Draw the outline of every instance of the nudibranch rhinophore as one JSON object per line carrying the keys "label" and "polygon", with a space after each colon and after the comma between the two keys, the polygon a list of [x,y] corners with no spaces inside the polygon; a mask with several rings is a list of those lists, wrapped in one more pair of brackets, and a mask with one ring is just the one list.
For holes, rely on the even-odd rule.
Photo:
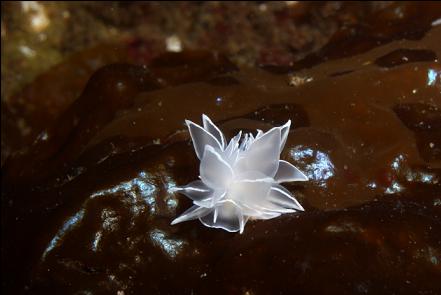
{"label": "nudibranch rhinophore", "polygon": [[196,154],[200,161],[200,179],[181,187],[175,187],[174,191],[184,194],[193,201],[193,206],[172,221],[172,225],[189,220],[198,219],[207,227],[219,228],[232,232],[243,232],[246,222],[250,219],[269,219],[277,217],[284,213],[290,213],[304,211],[303,207],[281,183],[295,181],[305,181],[309,180],[301,171],[290,163],[279,158],[287,139],[291,124],[290,120],[282,126],[273,128],[266,132],[257,129],[256,137],[251,133],[244,134],[243,139],[241,131],[227,143],[224,134],[207,116],[202,115],[203,127],[188,120],[186,121],[193,143]]}

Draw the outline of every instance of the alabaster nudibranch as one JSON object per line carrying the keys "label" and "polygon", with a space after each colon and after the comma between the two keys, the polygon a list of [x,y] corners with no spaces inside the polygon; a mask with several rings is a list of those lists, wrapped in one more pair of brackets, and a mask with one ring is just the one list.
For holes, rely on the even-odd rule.
{"label": "alabaster nudibranch", "polygon": [[174,188],[174,190],[187,196],[194,202],[192,206],[172,222],[172,225],[188,220],[199,219],[205,226],[223,229],[232,232],[238,231],[243,232],[246,222],[250,219],[269,219],[277,217],[285,213],[291,213],[305,210],[298,201],[279,183],[295,181],[307,181],[308,179],[302,172],[290,163],[279,158],[288,136],[291,123],[290,119],[284,126],[275,127],[264,133],[258,129],[256,136],[250,133],[242,135],[241,131],[227,143],[226,139],[220,129],[204,114],[202,127],[190,121],[186,121],[193,143],[196,154],[200,161],[200,179],[181,187]]}

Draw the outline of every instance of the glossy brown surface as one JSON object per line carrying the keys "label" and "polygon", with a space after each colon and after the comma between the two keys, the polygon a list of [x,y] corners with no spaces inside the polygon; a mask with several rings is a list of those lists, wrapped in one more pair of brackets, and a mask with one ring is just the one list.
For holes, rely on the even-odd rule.
{"label": "glossy brown surface", "polygon": [[[328,61],[286,74],[269,69],[238,69],[217,53],[192,52],[166,55],[146,67],[121,64],[108,65],[94,73],[81,95],[52,126],[42,132],[36,142],[7,161],[2,172],[2,288],[13,293],[130,294],[441,294],[441,67],[438,60],[441,54],[441,26],[431,27],[424,23],[417,37],[392,34],[380,44],[367,46],[356,55],[342,53]],[[293,125],[282,157],[301,168],[311,180],[307,184],[286,184],[306,209],[304,213],[287,215],[273,220],[249,222],[242,235],[206,228],[197,221],[170,226],[170,221],[190,205],[189,199],[169,191],[173,186],[185,184],[198,177],[198,164],[183,123],[185,118],[198,122],[202,113],[208,114],[229,137],[238,130],[266,129],[292,119]]]}

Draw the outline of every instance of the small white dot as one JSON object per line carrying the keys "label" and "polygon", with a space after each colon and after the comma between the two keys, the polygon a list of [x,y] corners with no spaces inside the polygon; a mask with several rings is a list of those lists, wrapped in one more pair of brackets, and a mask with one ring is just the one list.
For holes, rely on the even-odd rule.
{"label": "small white dot", "polygon": [[220,105],[222,103],[223,99],[222,97],[216,97],[216,105]]}
{"label": "small white dot", "polygon": [[166,47],[167,51],[172,52],[178,52],[182,51],[182,46],[181,41],[179,37],[175,35],[172,35],[166,39]]}

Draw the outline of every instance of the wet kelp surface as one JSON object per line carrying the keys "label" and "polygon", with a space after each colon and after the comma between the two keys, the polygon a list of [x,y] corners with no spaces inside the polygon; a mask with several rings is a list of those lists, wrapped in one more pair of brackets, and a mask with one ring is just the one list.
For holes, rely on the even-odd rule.
{"label": "wet kelp surface", "polygon": [[[312,294],[438,294],[441,290],[441,72],[439,63],[441,30],[435,21],[441,14],[438,5],[416,6],[402,4],[399,10],[385,12],[361,29],[341,33],[319,52],[290,67],[264,66],[256,68],[239,68],[217,52],[197,51],[165,54],[146,66],[118,63],[105,66],[93,73],[78,98],[66,104],[60,115],[41,123],[41,131],[34,142],[23,147],[6,160],[2,172],[2,289],[11,292],[93,294],[109,293],[260,294],[287,293]],[[289,119],[293,121],[283,157],[307,173],[310,182],[287,186],[306,209],[304,213],[287,215],[273,220],[249,222],[243,234],[233,234],[204,227],[197,221],[171,226],[169,222],[189,206],[189,200],[171,191],[174,186],[186,184],[198,176],[198,164],[183,119],[198,121],[202,113],[207,113],[229,137],[239,130],[268,129]],[[43,97],[57,79],[65,79],[55,71],[39,81],[41,92],[35,97]],[[90,52],[69,63],[72,68],[91,57]],[[75,83],[58,88],[61,95]]]}

